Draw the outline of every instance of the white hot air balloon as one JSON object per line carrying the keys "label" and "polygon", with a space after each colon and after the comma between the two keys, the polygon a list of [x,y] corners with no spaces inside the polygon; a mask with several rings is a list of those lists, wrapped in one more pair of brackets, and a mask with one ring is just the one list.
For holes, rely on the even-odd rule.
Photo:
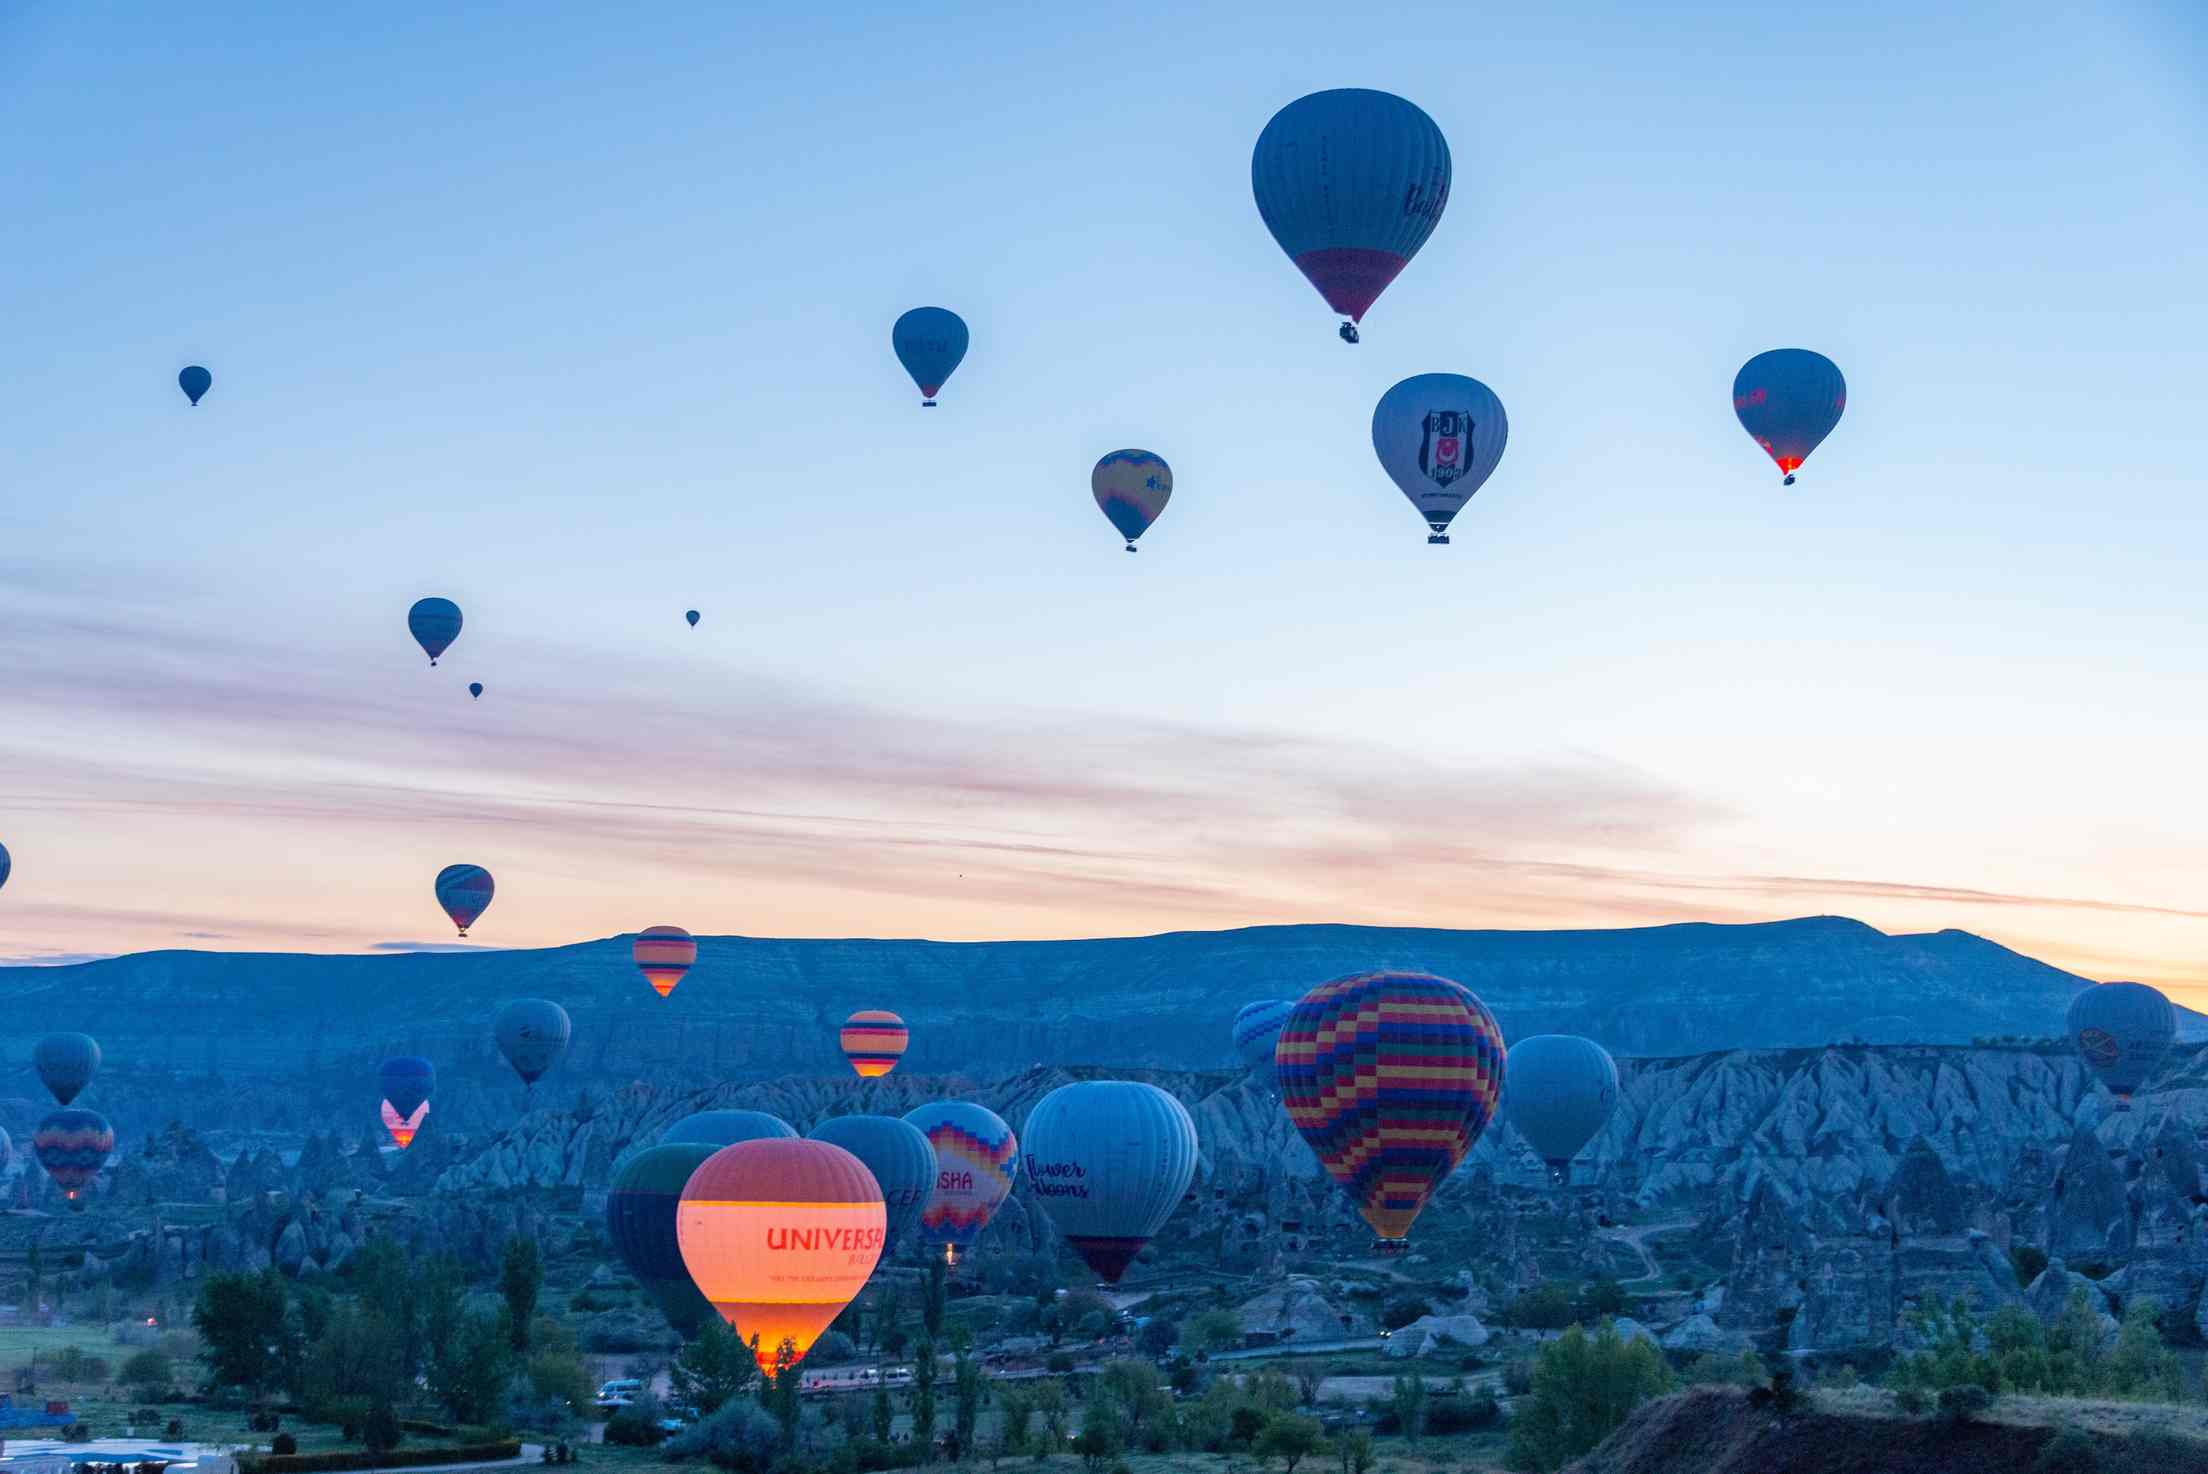
{"label": "white hot air balloon", "polygon": [[1429,544],[1448,544],[1448,525],[1491,475],[1508,441],[1508,422],[1501,402],[1485,384],[1460,374],[1418,374],[1397,384],[1380,399],[1371,422],[1374,447],[1381,464],[1429,525]]}

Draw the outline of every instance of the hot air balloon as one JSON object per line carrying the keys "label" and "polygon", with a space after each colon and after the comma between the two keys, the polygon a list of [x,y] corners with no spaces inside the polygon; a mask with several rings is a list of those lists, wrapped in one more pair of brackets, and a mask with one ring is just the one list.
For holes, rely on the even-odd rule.
{"label": "hot air balloon", "polygon": [[2165,995],[2150,986],[2128,982],[2092,985],[2077,992],[2068,1011],[2068,1031],[2082,1058],[2116,1099],[2118,1111],[2129,1111],[2131,1094],[2158,1069],[2177,1035],[2177,1014]]}
{"label": "hot air balloon", "polygon": [[455,925],[459,936],[467,937],[467,928],[475,922],[492,901],[495,890],[493,878],[485,868],[470,864],[455,864],[444,867],[435,878],[434,891],[438,903]]}
{"label": "hot air balloon", "polygon": [[695,609],[685,611],[685,619],[690,627],[696,627],[701,617],[700,612]]}
{"label": "hot air balloon", "polygon": [[1179,1100],[1154,1086],[1124,1080],[1069,1083],[1052,1091],[1032,1108],[1023,1127],[1024,1168],[1030,1187],[1067,1241],[1102,1279],[1116,1285],[1143,1246],[1160,1230],[1187,1193],[1198,1163],[1198,1139],[1193,1121]]}
{"label": "hot air balloon", "polygon": [[787,1345],[793,1366],[864,1285],[879,1259],[885,1237],[885,1210],[877,1183],[853,1154],[824,1141],[778,1139],[743,1142],[721,1149],[696,1170],[683,1190],[675,1224],[683,1261],[697,1287],[746,1342],[754,1342],[761,1370],[775,1372],[781,1347]]}
{"label": "hot air balloon", "polygon": [[1018,1165],[1018,1140],[1007,1123],[988,1109],[966,1101],[939,1101],[919,1106],[902,1117],[925,1135],[936,1153],[938,1168],[934,1189],[921,1217],[921,1234],[926,1243],[944,1248],[946,1259],[955,1260],[957,1250],[969,1247],[1010,1191]]}
{"label": "hot air balloon", "polygon": [[807,1134],[809,1139],[828,1142],[849,1151],[867,1167],[881,1190],[886,1212],[886,1235],[882,1258],[887,1259],[917,1228],[935,1185],[938,1169],[934,1148],[916,1126],[898,1117],[860,1114],[828,1118]]}
{"label": "hot air balloon", "polygon": [[177,376],[179,385],[188,398],[192,406],[196,406],[211,387],[212,375],[207,369],[198,365],[190,365],[181,370]]}
{"label": "hot air balloon", "polygon": [[1372,421],[1373,442],[1380,463],[1430,526],[1429,544],[1448,544],[1448,525],[1493,473],[1509,437],[1507,419],[1501,401],[1480,381],[1456,374],[1424,374],[1400,381],[1379,400]]}
{"label": "hot air balloon", "polygon": [[463,618],[459,607],[450,600],[439,597],[425,597],[415,602],[408,612],[408,627],[413,637],[428,656],[432,666],[436,665],[438,657],[456,640],[462,630]]}
{"label": "hot air balloon", "polygon": [[1092,493],[1099,507],[1126,542],[1126,552],[1137,552],[1136,542],[1164,510],[1172,491],[1172,471],[1163,459],[1146,450],[1126,449],[1109,453],[1100,460],[1092,472]]}
{"label": "hot air balloon", "polygon": [[403,1114],[395,1108],[392,1102],[386,1098],[380,1105],[381,1120],[396,1144],[402,1150],[408,1148],[415,1137],[429,1109],[428,1101],[419,1102],[409,1113]]}
{"label": "hot air balloon", "polygon": [[795,1139],[800,1134],[784,1120],[767,1112],[744,1109],[717,1109],[692,1114],[677,1121],[663,1131],[660,1138],[662,1144],[704,1144],[719,1148],[747,1141],[766,1139]]}
{"label": "hot air balloon", "polygon": [[967,326],[957,314],[939,307],[920,307],[906,312],[893,324],[892,341],[894,352],[923,395],[922,407],[935,407],[937,392],[962,361],[970,342]]}
{"label": "hot air balloon", "polygon": [[880,1077],[893,1071],[908,1046],[909,1032],[901,1016],[886,1010],[860,1010],[849,1016],[839,1031],[839,1044],[852,1069],[862,1078]]}
{"label": "hot air balloon", "polygon": [[33,1064],[42,1082],[60,1106],[69,1106],[97,1073],[102,1057],[99,1045],[91,1036],[80,1033],[58,1033],[43,1037],[33,1048]]}
{"label": "hot air balloon", "polygon": [[39,1124],[33,1136],[33,1154],[74,1207],[82,1209],[78,1194],[95,1179],[114,1147],[114,1133],[105,1119],[93,1111],[67,1107],[47,1115]]}
{"label": "hot air balloon", "polygon": [[471,682],[468,687],[471,697],[479,699],[483,692],[484,688],[481,682]]}
{"label": "hot air balloon", "polygon": [[1262,1000],[1244,1005],[1235,1016],[1231,1031],[1234,1048],[1246,1066],[1270,1083],[1274,1080],[1274,1047],[1282,1028],[1295,1006],[1291,1000]]}
{"label": "hot air balloon", "polygon": [[565,1057],[573,1029],[568,1014],[559,1004],[543,999],[521,999],[508,1003],[498,1015],[493,1031],[500,1051],[527,1086],[531,1086]]}
{"label": "hot air balloon", "polygon": [[1602,1047],[1582,1037],[1551,1034],[1525,1037],[1509,1048],[1507,1058],[1504,1109],[1514,1128],[1543,1157],[1555,1185],[1568,1181],[1570,1160],[1596,1136],[1612,1113],[1620,1091],[1615,1061]]}
{"label": "hot air balloon", "polygon": [[427,1059],[415,1056],[400,1056],[385,1060],[379,1070],[379,1083],[384,1098],[402,1116],[411,1116],[417,1106],[426,1101],[434,1090],[435,1078],[434,1067]]}
{"label": "hot air balloon", "polygon": [[1344,1187],[1385,1248],[1401,1243],[1434,1188],[1449,1175],[1491,1119],[1503,1087],[1506,1054],[1499,1028],[1483,1003],[1462,985],[1430,974],[1380,971],[1342,977],[1317,987],[1299,1001],[1276,1045],[1276,1065],[1286,1111],[1328,1172]]}
{"label": "hot air balloon", "polygon": [[627,1157],[612,1175],[606,1206],[609,1238],[625,1266],[660,1307],[670,1325],[688,1339],[716,1312],[695,1286],[684,1263],[676,1229],[677,1210],[683,1188],[698,1168],[722,1148],[704,1143],[657,1144]]}
{"label": "hot air balloon", "polygon": [[1733,404],[1743,429],[1770,455],[1782,473],[1782,485],[1794,485],[1796,470],[1837,425],[1846,407],[1846,383],[1838,367],[1823,355],[1806,349],[1777,349],[1755,355],[1738,371],[1733,388]]}
{"label": "hot air balloon", "polygon": [[697,958],[697,943],[685,929],[670,924],[648,927],[637,935],[632,945],[632,959],[650,985],[662,998],[667,997],[680,982]]}
{"label": "hot air balloon", "polygon": [[12,868],[12,862],[5,845],[0,845],[0,887],[4,887]]}
{"label": "hot air balloon", "polygon": [[1446,206],[1451,184],[1451,156],[1441,131],[1420,108],[1392,94],[1362,89],[1339,89],[1308,95],[1282,108],[1263,129],[1252,157],[1252,188],[1261,217],[1278,244],[1344,321],[1339,335],[1350,344],[1359,341],[1356,324],[1428,239]]}

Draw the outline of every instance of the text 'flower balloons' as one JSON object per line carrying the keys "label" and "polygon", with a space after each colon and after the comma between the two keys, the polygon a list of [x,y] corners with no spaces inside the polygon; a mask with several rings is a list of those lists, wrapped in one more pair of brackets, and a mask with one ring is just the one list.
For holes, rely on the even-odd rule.
{"label": "text 'flower balloons'", "polygon": [[468,929],[486,910],[495,895],[495,884],[489,872],[481,866],[469,864],[455,864],[444,867],[435,878],[433,889],[438,904],[455,926],[459,935],[465,938]]}
{"label": "text 'flower balloons'", "polygon": [[1372,421],[1373,446],[1384,469],[1429,525],[1429,544],[1447,544],[1449,524],[1491,476],[1507,444],[1508,422],[1501,403],[1487,386],[1469,377],[1453,374],[1424,374],[1403,380],[1390,389],[1377,404]]}
{"label": "text 'flower balloons'", "polygon": [[178,385],[186,395],[191,405],[195,407],[211,387],[212,379],[211,373],[204,366],[190,365],[181,370],[177,377]]}
{"label": "text 'flower balloons'", "polygon": [[662,1144],[707,1144],[717,1149],[745,1141],[768,1139],[796,1139],[799,1134],[789,1123],[771,1113],[746,1109],[717,1109],[692,1114],[673,1123],[660,1135]]}
{"label": "text 'flower balloons'", "polygon": [[705,1143],[687,1142],[655,1145],[628,1157],[616,1170],[610,1182],[607,1203],[608,1237],[625,1266],[654,1300],[674,1329],[688,1339],[715,1313],[692,1280],[683,1259],[675,1222],[683,1189],[698,1168],[723,1148]]}
{"label": "text 'flower balloons'", "polygon": [[462,611],[451,600],[432,596],[417,600],[409,609],[407,620],[410,633],[427,655],[433,667],[438,658],[459,636],[463,623]]}
{"label": "text 'flower balloons'", "polygon": [[47,1115],[35,1129],[32,1144],[35,1157],[74,1207],[81,1208],[79,1194],[96,1178],[114,1147],[114,1133],[106,1120],[97,1113],[81,1108],[66,1108]]}
{"label": "text 'flower balloons'", "polygon": [[1018,1140],[1008,1125],[992,1111],[966,1101],[936,1101],[915,1108],[902,1118],[922,1131],[937,1154],[936,1185],[922,1214],[920,1231],[924,1240],[954,1258],[957,1250],[969,1247],[1010,1192],[1018,1164]]}
{"label": "text 'flower balloons'", "polygon": [[839,1045],[849,1065],[861,1078],[875,1078],[892,1073],[908,1046],[909,1032],[901,1016],[886,1010],[860,1010],[850,1015],[839,1030]]}
{"label": "text 'flower balloons'", "polygon": [[881,1190],[886,1214],[886,1236],[883,1255],[887,1259],[919,1226],[921,1217],[933,1192],[939,1168],[933,1147],[917,1127],[899,1117],[862,1114],[828,1118],[808,1133],[809,1139],[828,1142],[849,1151],[867,1167]]}
{"label": "text 'flower balloons'", "polygon": [[1252,188],[1261,217],[1278,244],[1344,321],[1339,332],[1346,341],[1357,342],[1356,324],[1429,238],[1448,201],[1452,176],[1449,148],[1438,126],[1416,105],[1392,94],[1364,89],[1338,89],[1307,95],[1279,110],[1262,131],[1252,156]]}
{"label": "text 'flower balloons'", "polygon": [[923,395],[922,407],[935,407],[937,393],[962,361],[970,344],[967,326],[957,314],[941,307],[919,307],[902,314],[893,326],[892,343],[894,352]]}
{"label": "text 'flower balloons'", "polygon": [[69,1106],[97,1073],[102,1059],[100,1046],[91,1036],[80,1033],[57,1033],[43,1037],[33,1048],[33,1063],[42,1083],[61,1106]]}
{"label": "text 'flower balloons'", "polygon": [[765,1372],[796,1363],[864,1285],[878,1261],[886,1238],[884,1205],[878,1186],[866,1167],[850,1153],[823,1140],[751,1140],[721,1149],[700,1166],[684,1187],[677,1213],[677,1235],[684,1262],[696,1286],[747,1343],[756,1343],[756,1358]]}
{"label": "text 'flower balloons'", "polygon": [[567,1012],[557,1003],[542,999],[519,999],[504,1005],[496,1020],[493,1034],[503,1055],[526,1086],[531,1086],[563,1059],[571,1040],[572,1024]]}
{"label": "text 'flower balloons'", "polygon": [[661,925],[650,927],[638,934],[632,945],[632,959],[651,987],[663,998],[669,995],[696,961],[698,946],[689,932],[679,926]]}
{"label": "text 'flower balloons'", "polygon": [[2092,985],[2077,992],[2068,1011],[2068,1031],[2080,1055],[2118,1102],[2118,1110],[2129,1110],[2131,1094],[2160,1067],[2177,1035],[2177,1018],[2173,1006],[2162,992],[2144,984],[2120,982]]}
{"label": "text 'flower balloons'", "polygon": [[1145,1082],[1091,1081],[1066,1084],[1047,1094],[1030,1112],[1023,1127],[1024,1167],[1029,1186],[1065,1239],[1103,1280],[1117,1284],[1137,1254],[1164,1225],[1187,1192],[1198,1163],[1198,1138],[1192,1118],[1176,1098]]}
{"label": "text 'flower balloons'", "polygon": [[1136,552],[1136,542],[1164,510],[1174,488],[1171,470],[1164,460],[1148,450],[1126,449],[1114,451],[1101,458],[1092,471],[1092,493],[1098,506],[1123,538],[1128,552]]}
{"label": "text 'flower balloons'", "polygon": [[1490,1122],[1503,1088],[1506,1054],[1499,1028],[1481,1000],[1459,984],[1430,974],[1382,971],[1348,976],[1321,985],[1300,999],[1275,1048],[1284,1108],[1326,1170],[1344,1189],[1383,1242],[1402,1241],[1424,1204]]}
{"label": "text 'flower balloons'", "polygon": [[1514,1128],[1540,1154],[1550,1171],[1552,1183],[1566,1183],[1571,1159],[1593,1139],[1610,1117],[1618,1099],[1619,1083],[1615,1062],[1605,1049],[1584,1037],[1551,1034],[1530,1036],[1511,1046],[1507,1056],[1504,1110]]}
{"label": "text 'flower balloons'", "polygon": [[1837,425],[1846,407],[1847,387],[1838,366],[1818,352],[1802,349],[1777,349],[1758,354],[1739,369],[1733,388],[1733,403],[1741,425],[1782,471],[1782,484],[1794,485],[1796,470]]}
{"label": "text 'flower balloons'", "polygon": [[410,1146],[429,1110],[429,1102],[423,1101],[414,1106],[411,1112],[402,1114],[389,1099],[380,1103],[380,1118],[398,1147],[403,1151]]}

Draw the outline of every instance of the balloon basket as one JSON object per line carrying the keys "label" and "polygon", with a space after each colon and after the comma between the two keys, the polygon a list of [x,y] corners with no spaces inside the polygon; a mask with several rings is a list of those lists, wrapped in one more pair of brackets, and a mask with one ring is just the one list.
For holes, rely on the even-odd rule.
{"label": "balloon basket", "polygon": [[1429,536],[1427,540],[1428,545],[1449,545],[1451,541],[1449,535],[1436,533]]}

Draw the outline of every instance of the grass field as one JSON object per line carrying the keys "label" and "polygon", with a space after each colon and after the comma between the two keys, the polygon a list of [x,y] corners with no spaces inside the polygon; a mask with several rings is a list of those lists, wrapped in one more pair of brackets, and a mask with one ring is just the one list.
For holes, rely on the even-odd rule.
{"label": "grass field", "polygon": [[30,1361],[34,1352],[50,1352],[64,1346],[77,1346],[88,1354],[114,1361],[128,1353],[108,1327],[99,1325],[80,1325],[66,1327],[0,1326],[0,1368],[14,1368]]}

